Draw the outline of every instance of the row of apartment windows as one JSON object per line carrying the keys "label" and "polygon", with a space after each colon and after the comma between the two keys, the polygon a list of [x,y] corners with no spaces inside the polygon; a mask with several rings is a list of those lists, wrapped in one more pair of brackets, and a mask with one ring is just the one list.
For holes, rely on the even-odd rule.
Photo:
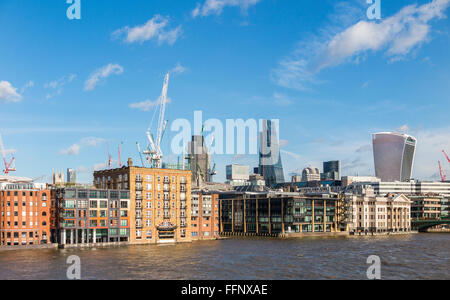
{"label": "row of apartment windows", "polygon": [[[34,213],[30,211],[28,215],[31,217],[33,217],[33,215],[38,216],[38,212],[34,212]],[[14,211],[13,217],[17,217],[19,216],[19,212],[18,211]],[[26,211],[22,211],[21,214],[22,217],[26,217],[27,216]],[[11,216],[11,212],[8,210],[6,213],[7,218],[8,217]],[[43,211],[45,212],[42,212],[42,216],[47,216],[47,212]],[[2,217],[4,217],[6,212],[2,211],[1,214]]]}
{"label": "row of apartment windows", "polygon": [[[5,194],[7,196],[11,196],[13,194],[14,196],[18,196],[19,194],[19,192],[17,191],[12,191],[14,192],[8,191],[2,191],[1,194],[4,198]],[[36,198],[38,196],[38,192],[29,191],[28,194],[31,197],[33,197],[33,193]],[[27,194],[27,192],[23,191],[21,193],[24,198]],[[42,196],[44,197],[48,196],[44,192]]]}
{"label": "row of apartment windows", "polygon": [[[29,221],[28,224],[30,226],[27,226],[27,222],[26,221],[22,221],[21,223],[21,227],[23,228],[34,227],[32,226],[38,227],[38,222]],[[14,221],[13,224],[14,227],[19,227],[19,223],[18,221]],[[7,221],[6,224],[7,227],[11,227],[11,222],[9,221]],[[42,224],[42,226],[47,226],[47,222],[43,221]],[[2,223],[2,227],[5,227],[5,223],[3,221]]]}

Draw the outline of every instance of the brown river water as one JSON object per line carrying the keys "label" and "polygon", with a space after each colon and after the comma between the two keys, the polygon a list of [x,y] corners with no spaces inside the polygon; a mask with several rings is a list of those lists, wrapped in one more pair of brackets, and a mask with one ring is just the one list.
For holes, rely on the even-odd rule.
{"label": "brown river water", "polygon": [[416,234],[400,236],[312,238],[282,240],[278,239],[248,238],[233,238],[224,240],[195,242],[189,244],[110,247],[106,248],[21,250],[7,251],[0,252],[0,279],[67,279],[66,274],[69,265],[65,262],[70,255],[77,255],[81,261],[81,279],[161,279],[240,280],[355,279],[367,279],[366,272],[369,266],[366,262],[369,256],[376,255],[381,259],[381,279],[450,279],[450,233],[433,233],[431,234]]}

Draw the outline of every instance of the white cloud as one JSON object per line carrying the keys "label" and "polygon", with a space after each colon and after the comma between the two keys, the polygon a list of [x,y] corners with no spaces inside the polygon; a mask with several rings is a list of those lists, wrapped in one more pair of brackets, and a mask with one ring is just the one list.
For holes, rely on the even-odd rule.
{"label": "white cloud", "polygon": [[277,68],[272,72],[273,80],[281,86],[301,90],[305,90],[310,83],[317,83],[315,76],[324,69],[350,62],[359,63],[368,53],[384,52],[385,56],[392,62],[403,59],[414,50],[429,40],[431,29],[430,22],[435,19],[441,19],[445,17],[444,13],[450,4],[450,0],[434,0],[426,4],[419,6],[415,4],[407,6],[394,15],[377,22],[361,20],[355,24],[335,34],[323,34],[323,38],[318,38],[302,43],[293,55],[282,60]]}
{"label": "white cloud", "polygon": [[176,66],[170,70],[170,73],[175,74],[181,74],[186,72],[187,70],[187,68],[183,66],[179,63]]}
{"label": "white cloud", "polygon": [[191,13],[193,18],[200,16],[204,17],[212,14],[219,15],[222,13],[224,7],[228,6],[233,7],[240,7],[242,11],[246,12],[249,7],[257,4],[261,0],[206,0],[203,5],[200,3],[198,3],[195,9]]}
{"label": "white cloud", "polygon": [[[161,102],[160,98],[158,98],[158,99],[154,101],[148,100],[143,101],[129,104],[129,107],[133,109],[137,109],[143,111],[149,111],[160,104]],[[166,103],[170,103],[172,101],[170,100],[172,99],[168,98]]]}
{"label": "white cloud", "polygon": [[91,147],[95,147],[102,143],[106,142],[106,140],[102,138],[92,137],[86,137],[81,140],[81,144],[84,146]]}
{"label": "white cloud", "polygon": [[167,29],[169,22],[169,18],[158,15],[156,15],[148,21],[144,25],[132,27],[127,26],[117,30],[112,34],[114,38],[119,38],[125,34],[125,42],[129,43],[133,43],[137,42],[142,43],[153,39],[158,41],[159,46],[165,42],[169,44],[169,45],[173,45],[182,34],[182,30],[181,25],[173,29]]}
{"label": "white cloud", "polygon": [[79,143],[74,144],[68,148],[60,151],[60,155],[71,155],[75,156],[79,154],[81,149],[84,147],[95,147],[105,142],[106,142],[106,140],[102,138],[92,137],[85,137],[87,138],[82,138]]}
{"label": "white cloud", "polygon": [[76,78],[76,74],[69,74],[58,79],[47,83],[44,86],[44,88],[50,90],[50,92],[46,94],[46,99],[50,99],[61,94],[64,86],[70,83]]}
{"label": "white cloud", "polygon": [[409,131],[410,131],[410,127],[406,124],[403,125],[398,128],[397,129],[398,132],[405,133]]}
{"label": "white cloud", "polygon": [[0,81],[0,101],[2,101],[6,103],[9,102],[18,102],[21,100],[22,96],[17,92],[17,88],[15,88],[7,81]]}
{"label": "white cloud", "polygon": [[76,144],[73,145],[66,149],[64,149],[60,151],[60,155],[71,155],[75,156],[79,154],[81,147],[80,145]]}
{"label": "white cloud", "polygon": [[122,74],[124,70],[122,66],[115,64],[110,63],[110,64],[104,66],[96,70],[86,81],[84,86],[84,90],[86,91],[90,91],[94,90],[99,81],[108,77],[111,75],[118,75]]}

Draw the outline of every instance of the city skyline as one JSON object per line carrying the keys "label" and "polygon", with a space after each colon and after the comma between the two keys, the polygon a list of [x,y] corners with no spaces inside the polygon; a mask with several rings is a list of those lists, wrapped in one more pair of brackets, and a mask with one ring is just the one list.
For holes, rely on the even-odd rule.
{"label": "city skyline", "polygon": [[[211,1],[184,1],[174,5],[159,1],[135,1],[124,6],[104,0],[93,2],[82,1],[82,20],[69,20],[66,16],[67,4],[63,1],[42,4],[31,2],[0,1],[0,20],[4,33],[0,38],[0,129],[7,152],[16,151],[16,176],[38,177],[45,174],[50,178],[52,169],[76,168],[78,181],[92,183],[92,170],[105,167],[107,160],[106,140],[110,143],[113,165],[117,165],[118,147],[123,141],[122,164],[130,157],[139,162],[135,141],[145,142],[145,132],[151,122],[165,72],[170,71],[173,75],[169,89],[168,120],[192,119],[194,110],[202,110],[205,118],[279,119],[281,153],[286,179],[292,173],[310,165],[321,166],[322,161],[342,160],[342,175],[374,175],[370,134],[382,131],[397,131],[414,135],[418,140],[413,178],[439,180],[438,160],[442,160],[446,173],[450,173],[441,150],[450,150],[450,133],[444,109],[450,90],[448,71],[450,62],[446,56],[450,49],[448,10],[449,0],[419,1],[382,1],[382,20],[367,20],[367,1],[305,1],[294,3],[265,0],[224,2],[219,6],[208,5]],[[258,155],[216,155],[217,172],[216,181],[225,181],[225,165],[232,163],[258,166]],[[177,133],[168,131],[162,144],[167,158],[175,162],[178,156],[169,154],[170,139]],[[392,23],[399,25],[399,32],[385,31]]]}

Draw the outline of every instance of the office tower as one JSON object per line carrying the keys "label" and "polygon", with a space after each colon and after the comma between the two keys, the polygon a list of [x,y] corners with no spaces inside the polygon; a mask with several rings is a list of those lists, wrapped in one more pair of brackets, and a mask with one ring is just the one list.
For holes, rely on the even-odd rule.
{"label": "office tower", "polygon": [[278,124],[273,121],[269,120],[262,120],[262,130],[260,133],[259,167],[258,170],[260,175],[264,177],[267,186],[271,186],[280,183],[284,183],[284,174],[282,164],[280,151],[278,134],[277,130]]}
{"label": "office tower", "polygon": [[302,172],[302,182],[316,181],[320,181],[320,172],[318,168],[312,167],[307,167],[309,168],[305,168]]}
{"label": "office tower", "polygon": [[327,180],[340,180],[340,173],[341,165],[340,161],[328,161],[323,163],[323,175],[322,179]]}
{"label": "office tower", "polygon": [[200,186],[202,183],[211,181],[210,163],[210,159],[207,147],[206,148],[204,137],[201,135],[194,135],[188,145],[188,153],[189,161],[192,173],[192,183],[197,186]]}
{"label": "office tower", "polygon": [[416,138],[405,134],[386,132],[373,134],[373,144],[374,160],[376,176],[384,182],[391,182],[398,181],[405,182],[411,180],[413,167],[415,152],[417,142]]}
{"label": "office tower", "polygon": [[241,186],[248,185],[249,183],[250,171],[250,167],[247,165],[240,165],[234,164],[232,165],[227,165],[226,168],[226,175],[227,183],[234,186]]}
{"label": "office tower", "polygon": [[67,183],[70,183],[75,184],[76,182],[76,171],[74,169],[68,168],[67,171]]}

